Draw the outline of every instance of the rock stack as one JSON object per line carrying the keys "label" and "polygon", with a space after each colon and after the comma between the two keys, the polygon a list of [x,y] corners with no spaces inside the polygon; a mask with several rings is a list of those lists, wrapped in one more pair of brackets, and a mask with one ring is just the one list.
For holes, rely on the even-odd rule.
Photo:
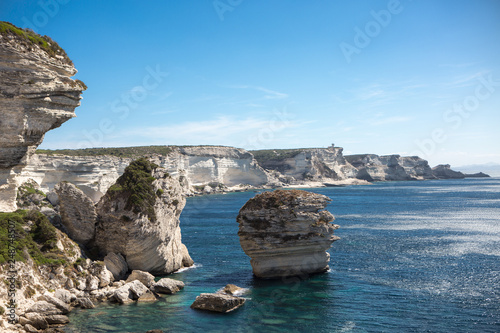
{"label": "rock stack", "polygon": [[265,192],[256,196],[248,201],[241,209],[238,216],[240,243],[243,250],[251,259],[251,263],[255,276],[262,278],[277,278],[323,272],[329,268],[328,264],[330,256],[327,252],[333,241],[340,239],[332,234],[339,226],[329,223],[334,220],[333,215],[324,209],[331,200],[327,196],[300,190],[277,190],[272,192]]}
{"label": "rock stack", "polygon": [[194,265],[186,247],[182,242],[179,217],[186,202],[179,180],[170,177],[166,170],[155,165],[146,159],[142,158],[133,162],[126,168],[125,172],[107,192],[97,205],[98,220],[96,225],[95,244],[101,255],[119,254],[124,257],[129,269],[146,271],[155,274],[166,274],[171,273],[181,268]]}

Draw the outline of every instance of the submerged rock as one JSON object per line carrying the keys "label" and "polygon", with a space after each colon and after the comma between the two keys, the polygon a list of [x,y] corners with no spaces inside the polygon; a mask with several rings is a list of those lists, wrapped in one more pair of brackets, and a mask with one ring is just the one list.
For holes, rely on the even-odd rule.
{"label": "submerged rock", "polygon": [[245,288],[242,288],[237,286],[233,284],[228,284],[221,290],[221,294],[222,293],[230,295],[234,295],[243,293],[245,290]]}
{"label": "submerged rock", "polygon": [[243,250],[251,259],[251,263],[255,276],[263,278],[274,278],[322,272],[327,271],[330,255],[326,252],[334,241],[340,238],[332,234],[339,226],[329,223],[335,219],[332,214],[324,209],[330,200],[327,196],[300,190],[278,190],[271,192],[265,192],[256,196],[248,201],[241,209],[238,216],[240,243]]}
{"label": "submerged rock", "polygon": [[234,310],[240,307],[245,303],[245,299],[240,297],[219,293],[203,293],[196,297],[195,301],[192,303],[191,308],[195,309],[211,311],[216,312],[226,313]]}

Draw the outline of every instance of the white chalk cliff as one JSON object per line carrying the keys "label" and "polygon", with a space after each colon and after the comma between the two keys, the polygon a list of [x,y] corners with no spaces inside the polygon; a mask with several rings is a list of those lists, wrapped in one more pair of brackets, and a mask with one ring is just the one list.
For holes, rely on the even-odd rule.
{"label": "white chalk cliff", "polygon": [[16,209],[15,200],[17,186],[23,182],[18,181],[16,177],[43,139],[45,132],[58,127],[63,123],[75,116],[74,110],[80,104],[81,94],[86,87],[82,82],[70,78],[77,72],[71,61],[56,43],[47,38],[44,39],[46,46],[34,43],[23,35],[14,33],[22,30],[10,25],[10,29],[0,34],[0,125],[2,129],[0,133],[0,211],[10,211]]}
{"label": "white chalk cliff", "polygon": [[[245,150],[231,147],[209,146],[195,146],[191,147],[172,147],[171,152],[165,155],[148,155],[156,164],[164,168],[172,177],[184,180],[185,192],[192,193],[195,187],[214,186],[221,184],[229,187],[244,184],[259,187],[273,182],[273,177],[259,165],[250,153]],[[58,182],[67,181],[76,185],[96,202],[105,194],[107,190],[118,178],[133,159],[106,155],[98,156],[75,156],[35,154],[17,177],[22,182],[32,179],[36,181],[44,191],[49,192]]]}

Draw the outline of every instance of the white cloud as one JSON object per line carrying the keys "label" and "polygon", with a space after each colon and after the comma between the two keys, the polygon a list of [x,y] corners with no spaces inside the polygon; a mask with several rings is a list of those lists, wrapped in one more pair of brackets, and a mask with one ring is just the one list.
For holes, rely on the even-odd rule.
{"label": "white cloud", "polygon": [[242,85],[238,86],[230,86],[231,88],[240,89],[249,89],[256,90],[262,92],[266,94],[261,98],[266,99],[285,99],[289,97],[289,95],[285,93],[283,93],[269,89],[259,86]]}
{"label": "white cloud", "polygon": [[[125,137],[130,139],[136,146],[138,141],[145,144],[204,145],[216,145],[214,144],[240,146],[250,138],[255,137],[264,130],[268,136],[271,131],[273,140],[278,140],[285,134],[287,129],[294,128],[301,126],[306,122],[299,122],[294,119],[281,119],[279,115],[269,114],[268,117],[255,118],[257,117],[240,118],[229,116],[219,116],[213,119],[197,121],[190,121],[177,124],[158,126],[151,126],[139,128],[135,128],[118,133],[111,140],[120,140]],[[128,143],[121,143],[122,146]]]}
{"label": "white cloud", "polygon": [[378,120],[371,123],[371,125],[378,126],[387,124],[400,123],[411,121],[414,118],[410,117],[394,116],[395,117],[390,117],[383,119]]}

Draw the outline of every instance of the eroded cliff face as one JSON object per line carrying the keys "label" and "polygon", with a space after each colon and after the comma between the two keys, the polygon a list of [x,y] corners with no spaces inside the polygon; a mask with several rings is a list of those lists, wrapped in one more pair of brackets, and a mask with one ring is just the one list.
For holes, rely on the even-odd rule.
{"label": "eroded cliff face", "polygon": [[255,276],[263,278],[276,278],[322,272],[328,269],[330,255],[326,252],[338,237],[332,235],[339,226],[329,223],[334,220],[333,215],[324,209],[330,200],[327,196],[300,190],[277,190],[272,192],[265,192],[256,196],[248,201],[241,209],[238,216],[240,244],[243,250],[251,259],[251,263]]}
{"label": "eroded cliff face", "polygon": [[84,83],[70,78],[78,72],[67,56],[52,40],[36,36],[46,42],[43,46],[32,42],[16,27],[8,25],[8,29],[0,34],[0,124],[1,128],[0,135],[0,211],[10,211],[15,209],[15,197],[17,184],[16,175],[27,162],[37,147],[42,141],[45,133],[50,130],[58,127],[63,123],[75,116],[74,110],[80,104],[81,94],[85,87]]}
{"label": "eroded cliff face", "polygon": [[125,169],[131,162],[133,158],[122,158],[111,156],[73,156],[55,155],[35,154],[17,177],[22,181],[29,179],[35,180],[45,192],[53,189],[55,185],[62,181],[66,181],[76,185],[88,196],[96,203],[106,192],[109,187],[114,184],[120,175],[122,175]]}
{"label": "eroded cliff face", "polygon": [[299,149],[282,154],[278,151],[269,151],[267,155],[260,158],[261,154],[256,154],[259,165],[265,169],[278,171],[284,177],[283,182],[290,182],[308,180],[319,181],[338,180],[342,180],[355,177],[357,170],[350,164],[345,159],[343,155],[343,148],[336,147],[323,148]]}
{"label": "eroded cliff face", "polygon": [[234,186],[240,184],[248,184],[254,186],[261,186],[269,182],[269,176],[265,170],[258,164],[250,153],[243,149],[230,147],[210,146],[195,146],[191,147],[177,147],[173,149],[173,152],[161,158],[159,164],[173,174],[184,174],[192,185],[203,185],[211,183],[219,183],[228,186]]}
{"label": "eroded cliff face", "polygon": [[[172,151],[165,155],[149,155],[148,157],[158,165],[164,168],[172,177],[182,180],[181,184],[185,193],[192,193],[196,188],[211,185],[223,184],[225,186],[235,186],[239,184],[246,184],[257,187],[272,183],[273,179],[254,159],[253,155],[242,149],[229,147],[203,146],[195,147],[172,147]],[[74,156],[35,154],[17,177],[22,181],[33,179],[38,183],[44,191],[49,192],[58,182],[67,181],[76,185],[96,203],[124,171],[133,159],[111,156]]]}
{"label": "eroded cliff face", "polygon": [[370,181],[394,181],[413,180],[434,179],[433,173],[427,161],[417,156],[405,157],[398,155],[392,155],[380,156],[373,154],[364,154],[360,155],[350,155],[345,157],[350,164],[357,169],[356,178]]}

